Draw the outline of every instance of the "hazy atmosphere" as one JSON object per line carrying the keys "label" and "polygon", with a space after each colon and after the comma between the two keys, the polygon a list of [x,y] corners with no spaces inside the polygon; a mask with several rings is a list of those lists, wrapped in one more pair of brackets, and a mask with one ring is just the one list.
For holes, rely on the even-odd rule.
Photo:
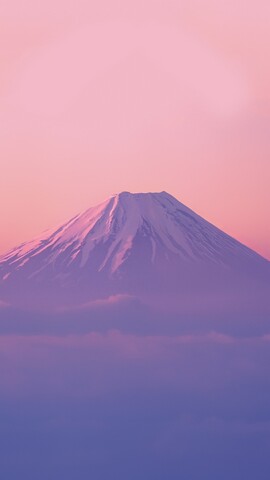
{"label": "hazy atmosphere", "polygon": [[270,224],[269,220],[270,140],[270,0],[221,1],[215,0],[92,0],[0,0],[0,426],[0,478],[4,480],[269,480],[270,464]]}
{"label": "hazy atmosphere", "polygon": [[65,1],[2,0],[0,7],[0,125],[0,175],[1,252],[52,227],[113,194],[125,190],[134,192],[166,190],[213,223],[269,258],[269,235],[268,208],[269,202],[270,99],[269,94],[270,75],[269,42],[270,7],[268,0],[224,2],[212,0],[124,1],[120,0],[84,1]]}

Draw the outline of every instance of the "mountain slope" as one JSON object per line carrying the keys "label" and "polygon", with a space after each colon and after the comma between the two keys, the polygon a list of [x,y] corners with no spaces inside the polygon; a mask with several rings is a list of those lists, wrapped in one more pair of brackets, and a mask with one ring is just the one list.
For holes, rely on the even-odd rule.
{"label": "mountain slope", "polygon": [[21,245],[0,258],[0,291],[9,299],[19,298],[20,302],[27,298],[30,303],[41,296],[48,302],[58,303],[85,301],[113,294],[124,293],[138,294],[148,290],[155,292],[183,290],[212,279],[212,283],[216,283],[217,277],[226,277],[230,274],[267,278],[269,269],[269,262],[254,252],[203,219],[166,192],[133,194],[126,192],[122,192],[70,220],[55,231],[49,231],[35,240]]}

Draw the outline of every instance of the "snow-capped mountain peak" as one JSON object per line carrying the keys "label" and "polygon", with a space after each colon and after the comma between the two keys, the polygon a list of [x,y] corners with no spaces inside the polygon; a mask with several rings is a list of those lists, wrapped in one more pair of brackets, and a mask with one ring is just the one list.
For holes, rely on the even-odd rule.
{"label": "snow-capped mountain peak", "polygon": [[185,275],[186,271],[198,266],[208,268],[214,264],[226,269],[242,268],[269,263],[254,252],[212,225],[166,192],[156,193],[135,193],[123,192],[112,197],[78,215],[55,230],[49,231],[32,241],[21,245],[0,258],[0,281],[2,285],[10,285],[14,283],[48,284],[61,286],[74,285],[81,285],[86,289],[94,290],[97,284],[109,284],[117,292],[120,280],[125,287],[130,283],[138,285],[148,277],[149,283],[159,277],[177,278]]}

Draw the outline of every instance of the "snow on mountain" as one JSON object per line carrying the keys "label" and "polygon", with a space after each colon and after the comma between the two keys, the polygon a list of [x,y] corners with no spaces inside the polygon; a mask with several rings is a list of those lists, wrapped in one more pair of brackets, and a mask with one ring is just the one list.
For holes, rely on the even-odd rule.
{"label": "snow on mountain", "polygon": [[166,192],[156,193],[136,193],[123,192],[113,196],[102,203],[78,215],[54,231],[47,231],[43,235],[12,250],[0,258],[0,288],[8,291],[16,289],[23,293],[27,284],[34,290],[38,286],[49,286],[53,289],[70,287],[73,291],[77,288],[85,291],[85,296],[98,296],[98,291],[103,292],[106,283],[106,293],[113,294],[134,288],[138,289],[141,282],[154,282],[159,276],[175,283],[194,268],[210,269],[215,266],[227,270],[246,270],[250,272],[261,268],[268,269],[270,263],[251,250],[206,221]]}

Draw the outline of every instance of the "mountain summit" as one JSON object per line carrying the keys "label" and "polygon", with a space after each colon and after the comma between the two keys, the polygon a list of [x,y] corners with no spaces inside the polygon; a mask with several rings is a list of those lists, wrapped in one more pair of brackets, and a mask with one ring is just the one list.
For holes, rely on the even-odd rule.
{"label": "mountain summit", "polygon": [[27,299],[27,303],[42,296],[47,302],[60,303],[91,300],[121,293],[135,294],[144,293],[149,290],[153,293],[166,291],[171,292],[186,289],[212,279],[214,284],[221,271],[223,276],[233,272],[238,275],[264,274],[269,268],[269,262],[253,251],[212,225],[166,192],[156,193],[136,193],[122,192],[78,215],[54,231],[48,231],[36,239],[21,245],[0,258],[0,291],[6,299],[18,298],[20,303]]}

